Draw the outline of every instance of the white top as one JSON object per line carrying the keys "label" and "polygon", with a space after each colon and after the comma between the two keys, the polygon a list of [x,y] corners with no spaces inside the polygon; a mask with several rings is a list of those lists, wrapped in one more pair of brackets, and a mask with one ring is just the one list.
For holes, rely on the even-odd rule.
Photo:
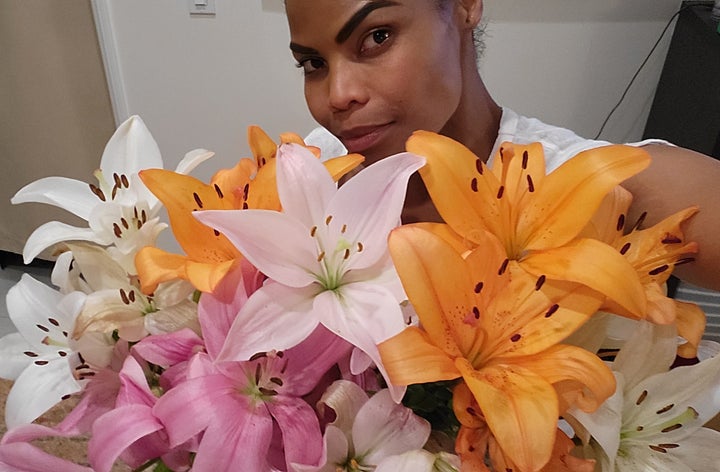
{"label": "white top", "polygon": [[[537,119],[520,115],[508,108],[503,107],[501,120],[496,141],[488,161],[488,165],[492,165],[492,160],[498,149],[503,142],[512,142],[518,144],[528,144],[539,141],[543,146],[547,172],[550,172],[575,155],[585,150],[611,144],[606,141],[584,139],[568,129],[546,124]],[[323,160],[343,155],[348,152],[340,141],[324,128],[318,126],[305,138],[306,144],[320,147]],[[641,146],[649,144],[669,144],[666,140],[651,139],[627,144],[634,146]]]}
{"label": "white top", "polygon": [[[607,141],[587,139],[580,137],[570,130],[546,124],[537,119],[522,116],[510,109],[503,107],[501,120],[498,135],[487,165],[492,165],[492,160],[501,144],[505,142],[512,142],[518,144],[528,144],[539,141],[543,146],[547,172],[550,172],[577,154],[585,150],[612,144]],[[641,146],[649,144],[670,144],[666,141],[657,139],[650,139],[626,144],[633,146]]]}

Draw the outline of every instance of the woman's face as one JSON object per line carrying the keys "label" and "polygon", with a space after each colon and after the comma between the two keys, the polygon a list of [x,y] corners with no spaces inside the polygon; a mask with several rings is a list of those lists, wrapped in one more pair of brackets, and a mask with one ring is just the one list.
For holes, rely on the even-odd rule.
{"label": "woman's face", "polygon": [[421,129],[439,132],[457,109],[461,97],[462,81],[460,51],[461,29],[452,4],[445,8],[438,7],[435,0],[286,0],[286,6],[291,38],[291,51],[305,75],[305,96],[310,112],[319,123],[340,138],[349,151],[361,153],[371,162],[404,150],[405,141],[413,131]]}

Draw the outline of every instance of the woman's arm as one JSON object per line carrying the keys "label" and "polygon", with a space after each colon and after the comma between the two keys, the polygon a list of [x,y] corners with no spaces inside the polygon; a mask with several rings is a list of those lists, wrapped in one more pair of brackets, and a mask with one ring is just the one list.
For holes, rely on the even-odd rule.
{"label": "woman's arm", "polygon": [[686,240],[699,243],[699,251],[694,262],[677,267],[673,274],[684,280],[709,289],[720,290],[720,161],[696,152],[681,148],[663,145],[649,145],[643,148],[650,153],[653,159],[649,168],[626,182],[625,187],[633,193],[634,198],[629,217],[631,223],[635,222],[643,212],[648,212],[643,227],[647,227],[680,210],[693,205],[699,205],[701,211],[691,218],[684,226]]}

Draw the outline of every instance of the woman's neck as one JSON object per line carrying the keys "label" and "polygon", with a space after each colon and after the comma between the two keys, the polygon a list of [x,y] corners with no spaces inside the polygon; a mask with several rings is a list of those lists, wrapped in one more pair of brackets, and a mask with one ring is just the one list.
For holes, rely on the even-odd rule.
{"label": "woman's neck", "polygon": [[440,133],[463,144],[485,162],[489,158],[497,138],[502,112],[501,106],[497,105],[487,90],[478,72],[474,69],[466,75],[462,98],[457,110],[443,128]]}

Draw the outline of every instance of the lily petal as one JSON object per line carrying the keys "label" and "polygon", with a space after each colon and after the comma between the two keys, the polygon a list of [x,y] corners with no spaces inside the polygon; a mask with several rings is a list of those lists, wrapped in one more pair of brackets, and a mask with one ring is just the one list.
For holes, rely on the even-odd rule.
{"label": "lily petal", "polygon": [[619,455],[615,460],[614,466],[615,470],[628,471],[643,471],[650,470],[654,472],[697,472],[701,470],[706,470],[707,462],[702,469],[694,470],[680,461],[680,459],[672,455],[666,454],[659,455],[654,453],[647,447],[637,447],[629,449],[627,455]]}
{"label": "lily petal", "polygon": [[[343,232],[344,224],[347,229],[346,238],[350,241],[359,241],[363,243],[362,257],[351,257],[348,266],[354,269],[366,268],[377,262],[387,250],[386,242],[388,233],[399,224],[408,180],[411,174],[424,165],[425,159],[413,154],[401,153],[382,160],[364,169],[349,181],[337,192],[327,208],[327,214],[320,217],[335,215],[335,219],[330,223],[329,231],[339,237]],[[379,213],[378,208],[384,209]]]}
{"label": "lily petal", "polygon": [[405,226],[392,231],[388,240],[388,244],[392,257],[409,298],[412,302],[423,326],[434,345],[442,347],[449,356],[456,357],[469,350],[475,339],[475,334],[464,322],[475,304],[471,296],[475,285],[469,277],[465,267],[465,263],[455,249],[433,234],[417,227]]}
{"label": "lily petal", "polygon": [[[195,150],[188,152],[178,164],[175,170],[175,172],[182,174],[188,174],[200,164],[214,156],[214,152],[203,149],[195,149]],[[146,168],[150,168],[147,165]]]}
{"label": "lily petal", "polygon": [[23,187],[11,199],[11,203],[15,204],[33,202],[49,204],[61,208],[87,220],[93,207],[98,203],[98,199],[90,190],[87,184],[77,180],[61,177],[47,177],[35,181]]}
{"label": "lily petal", "polygon": [[63,295],[27,274],[23,274],[20,281],[8,291],[6,299],[9,316],[20,333],[27,341],[37,348],[54,349],[47,346],[48,338],[68,342],[63,330],[72,326],[77,315],[85,300],[85,295],[79,292]]}
{"label": "lily petal", "polygon": [[[676,443],[681,441],[712,418],[718,411],[716,400],[708,392],[720,383],[720,357],[717,356],[692,366],[677,367],[665,373],[652,376],[626,392],[625,398],[626,410],[623,420],[625,426],[644,425],[649,434],[652,434],[648,425],[658,425],[673,419],[691,409],[693,414],[692,419],[684,422],[683,427],[663,433],[663,442]],[[633,406],[641,396],[645,398],[641,407]],[[661,395],[661,392],[667,392],[669,386],[673,386],[672,394]]]}
{"label": "lily petal", "polygon": [[[543,277],[536,278],[530,275],[514,261],[509,263],[510,282],[491,300],[477,322],[480,329],[493,335],[487,339],[483,350],[490,356],[514,357],[535,354],[551,347],[564,339],[582,325],[599,307],[603,299],[602,295],[579,284],[562,280],[547,280]],[[467,257],[469,265],[481,257],[484,251],[476,250]]]}
{"label": "lily petal", "polygon": [[407,385],[445,380],[451,380],[457,378],[461,375],[451,358],[446,353],[431,342],[427,334],[416,327],[408,327],[397,335],[379,344],[378,348],[384,365],[392,382],[397,385]]}
{"label": "lily petal", "polygon": [[311,335],[302,342],[285,352],[288,362],[285,373],[287,385],[284,392],[298,397],[306,395],[314,389],[322,377],[350,351],[351,345],[341,338],[337,336],[322,325],[318,325]]}
{"label": "lily petal", "polygon": [[436,458],[434,455],[427,451],[420,449],[385,458],[378,465],[374,472],[433,472]]}
{"label": "lily petal", "polygon": [[[137,441],[155,432],[162,430],[163,426],[152,414],[150,407],[135,404],[117,408],[104,415],[93,423],[93,431],[88,446],[88,458],[94,469],[98,472],[109,472],[117,458],[129,447]],[[157,452],[161,454],[165,451],[147,451],[148,459],[152,459]]]}
{"label": "lily petal", "polygon": [[167,209],[173,233],[178,243],[189,257],[195,260],[205,262],[218,262],[235,258],[239,256],[237,251],[224,236],[215,234],[212,229],[192,217],[192,210],[213,209],[234,209],[232,202],[227,199],[212,186],[208,185],[193,177],[161,169],[147,169],[140,172],[143,181],[163,203]]}
{"label": "lily petal", "polygon": [[161,154],[156,142],[142,119],[134,114],[119,126],[106,145],[101,160],[100,167],[104,174],[112,176],[113,174],[124,175],[131,175],[144,168],[162,168],[163,164]]}
{"label": "lily petal", "polygon": [[230,330],[224,345],[218,357],[217,361],[236,360],[246,360],[256,353],[274,350],[283,350],[295,346],[313,332],[319,321],[312,311],[314,297],[319,289],[312,286],[301,289],[296,289],[275,283],[268,283],[250,297],[239,313]]}
{"label": "lily petal", "polygon": [[334,181],[337,181],[359,166],[364,161],[364,157],[359,154],[350,154],[337,157],[323,161],[323,163],[332,177]]}
{"label": "lily petal", "polygon": [[[521,470],[537,471],[549,461],[554,443],[558,414],[556,393],[551,385],[541,377],[522,367],[503,365],[488,367],[475,371],[466,359],[457,359],[456,364],[479,405],[496,439],[506,456],[516,463]],[[517,447],[518,441],[526,447]]]}
{"label": "lily petal", "polygon": [[679,346],[677,354],[682,357],[690,359],[696,357],[706,326],[706,318],[705,314],[699,306],[693,303],[682,302],[675,300],[676,323],[678,334],[684,338],[687,342]]}
{"label": "lily petal", "polygon": [[[471,240],[475,229],[482,227],[496,234],[501,234],[500,223],[500,207],[496,197],[500,184],[481,160],[466,147],[456,141],[446,137],[423,131],[417,131],[406,141],[406,150],[427,158],[427,165],[421,168],[419,172],[438,211],[446,222],[456,231]],[[476,179],[478,192],[471,191],[473,179],[478,175],[478,167],[484,170],[484,178]]]}
{"label": "lily petal", "polygon": [[[318,266],[318,250],[309,228],[285,214],[263,210],[236,210],[234,211],[206,211],[194,213],[195,217],[205,224],[225,234],[228,238],[252,264],[259,268],[272,279],[293,287],[304,287],[316,281],[312,273]],[[268,238],[269,233],[278,237]]]}
{"label": "lily petal", "polygon": [[672,453],[680,462],[686,465],[693,471],[697,472],[705,470],[720,470],[720,450],[717,446],[720,442],[720,432],[706,428],[702,428],[692,434],[692,439],[682,444],[683,445]]}
{"label": "lily petal", "polygon": [[79,465],[49,454],[42,450],[33,446],[30,443],[18,442],[16,443],[9,443],[0,445],[0,468],[7,472],[46,472],[51,470],[69,472],[94,472],[91,468]]}
{"label": "lily petal", "polygon": [[516,365],[526,368],[541,377],[554,386],[561,402],[560,407],[562,413],[570,405],[576,405],[584,411],[594,411],[607,398],[611,396],[615,390],[615,379],[609,368],[594,354],[577,347],[560,344],[550,347],[538,355],[520,359],[511,359],[505,358],[498,361],[499,364]]}
{"label": "lily petal", "polygon": [[203,340],[195,333],[187,328],[176,332],[160,335],[148,336],[133,346],[133,351],[149,362],[164,367],[168,367],[187,360],[202,348],[203,344]]}
{"label": "lily petal", "polygon": [[317,416],[311,406],[299,399],[294,399],[287,397],[279,397],[272,402],[268,404],[268,409],[282,432],[283,442],[283,451],[288,468],[292,464],[316,464],[320,459],[322,452],[323,441]]}
{"label": "lily petal", "polygon": [[62,398],[80,391],[81,387],[73,378],[68,359],[59,358],[48,361],[38,361],[46,364],[30,364],[15,381],[7,397],[5,413],[5,423],[9,429],[23,424],[32,422],[56,404],[60,402]]}
{"label": "lily petal", "polygon": [[621,374],[615,373],[616,379],[616,391],[605,401],[603,405],[591,414],[575,408],[563,415],[570,422],[577,435],[585,444],[589,443],[591,437],[601,446],[601,450],[605,460],[610,457],[615,458],[620,445],[620,437],[618,433],[621,429],[623,410],[623,399],[624,378]]}
{"label": "lily petal", "polygon": [[387,381],[396,401],[400,401],[406,389],[392,385],[384,367],[377,347],[378,343],[402,331],[405,326],[399,304],[389,292],[376,285],[359,282],[343,286],[339,295],[331,291],[325,291],[317,295],[314,300],[313,311],[319,314],[320,322],[330,330],[367,354],[374,362],[383,376]]}
{"label": "lily petal", "polygon": [[676,330],[671,326],[661,326],[643,321],[639,321],[629,338],[625,341],[624,346],[619,352],[613,364],[613,370],[620,373],[626,379],[624,387],[626,391],[632,389],[645,379],[654,375],[667,372],[675,359],[677,346]]}
{"label": "lily petal", "polygon": [[650,163],[650,156],[641,148],[617,145],[597,148],[584,151],[562,165],[553,172],[547,175],[542,185],[528,202],[529,208],[518,217],[518,234],[532,235],[527,241],[525,246],[529,249],[546,249],[567,243],[570,239],[575,237],[591,218],[593,213],[600,205],[606,194],[621,182],[646,168]]}
{"label": "lily petal", "polygon": [[326,414],[325,408],[331,408],[335,414],[335,418],[331,424],[344,432],[351,433],[353,423],[363,405],[368,401],[368,396],[363,389],[353,382],[345,380],[337,380],[330,385],[326,390],[318,404],[318,409],[322,417]]}
{"label": "lily petal", "polygon": [[240,310],[248,300],[248,295],[245,280],[247,276],[243,269],[242,263],[235,267],[217,286],[213,293],[207,293],[201,296],[197,309],[201,329],[206,351],[213,360],[217,358],[227,337],[232,325]]}
{"label": "lily petal", "polygon": [[229,472],[237,470],[237,465],[241,464],[248,470],[267,470],[266,457],[272,435],[273,422],[270,416],[263,406],[259,406],[253,409],[250,405],[243,406],[240,414],[237,402],[244,399],[239,396],[232,399],[228,396],[215,402],[214,407],[218,412],[219,416],[217,420],[212,422],[204,434],[193,463],[193,470],[199,472],[215,472],[224,471]]}
{"label": "lily petal", "polygon": [[[166,392],[158,401],[153,408],[153,414],[165,425],[168,435],[170,447],[175,447],[184,443],[205,429],[216,417],[228,414],[230,412],[216,408],[220,398],[235,390],[227,378],[219,374],[213,374],[188,380]],[[188,414],[188,405],[192,407],[193,414]]]}
{"label": "lily petal", "polygon": [[278,153],[277,181],[278,193],[285,213],[291,216],[309,228],[327,216],[324,212],[330,200],[335,193],[337,188],[326,168],[307,148],[296,144],[285,144],[280,146]]}
{"label": "lily petal", "polygon": [[106,245],[112,242],[103,235],[99,234],[91,229],[75,227],[58,221],[52,221],[46,223],[35,229],[26,241],[23,251],[23,258],[25,263],[28,264],[44,250],[49,247],[57,243],[65,241],[86,241],[95,243],[101,245]]}
{"label": "lily petal", "polygon": [[606,295],[636,317],[644,318],[646,311],[645,291],[634,269],[622,255],[610,246],[592,239],[579,239],[559,248],[530,253],[522,262],[523,267],[537,276],[544,275],[548,278],[578,282]]}
{"label": "lily petal", "polygon": [[3,361],[0,364],[0,378],[15,380],[32,360],[23,352],[32,352],[33,346],[25,340],[25,338],[19,333],[11,333],[0,338],[0,357]]}
{"label": "lily petal", "polygon": [[360,409],[353,425],[352,434],[356,455],[363,457],[368,464],[378,464],[383,458],[422,448],[430,434],[431,427],[427,421],[415,415],[411,409],[394,402],[388,389],[384,389],[371,397]]}

